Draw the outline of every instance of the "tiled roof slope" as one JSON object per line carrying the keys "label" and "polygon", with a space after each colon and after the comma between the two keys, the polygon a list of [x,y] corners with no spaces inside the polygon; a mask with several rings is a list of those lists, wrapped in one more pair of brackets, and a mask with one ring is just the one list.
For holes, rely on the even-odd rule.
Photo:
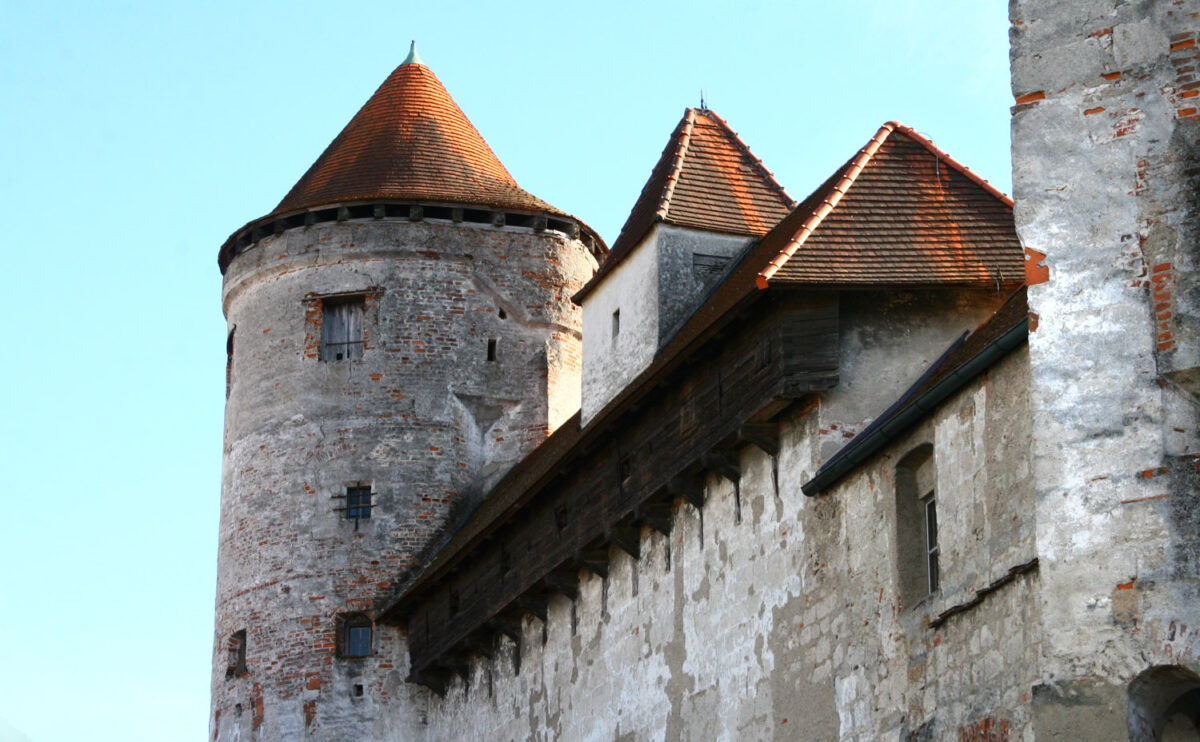
{"label": "tiled roof slope", "polygon": [[578,302],[637,245],[655,223],[661,222],[709,231],[757,237],[765,234],[793,208],[795,203],[745,144],[723,119],[708,109],[688,108],[672,134],[613,246],[609,256],[596,275],[575,297]]}
{"label": "tiled roof slope", "polygon": [[761,241],[777,252],[756,279],[762,289],[769,283],[844,285],[959,285],[1016,286],[1024,281],[1024,258],[1012,219],[1012,200],[910,128],[892,121],[884,125],[855,157]]}
{"label": "tiled roof slope", "polygon": [[415,200],[483,205],[488,207],[563,214],[553,207],[520,188],[432,71],[421,63],[408,61],[397,67],[273,211],[273,215],[344,201],[379,199]]}

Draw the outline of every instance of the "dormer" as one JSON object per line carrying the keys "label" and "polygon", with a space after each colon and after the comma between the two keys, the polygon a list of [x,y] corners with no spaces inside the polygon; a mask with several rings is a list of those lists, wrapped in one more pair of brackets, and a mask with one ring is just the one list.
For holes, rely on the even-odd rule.
{"label": "dormer", "polygon": [[583,307],[584,323],[582,420],[584,424],[651,363],[660,348],[684,322],[732,261],[788,214],[795,203],[725,121],[707,108],[689,108],[672,134],[607,258],[595,276],[573,298]]}

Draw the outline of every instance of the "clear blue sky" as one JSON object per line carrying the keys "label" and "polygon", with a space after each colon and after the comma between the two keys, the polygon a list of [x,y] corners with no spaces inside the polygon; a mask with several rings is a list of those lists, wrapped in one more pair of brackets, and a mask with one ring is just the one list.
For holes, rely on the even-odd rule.
{"label": "clear blue sky", "polygon": [[803,198],[891,118],[913,126],[1006,192],[1010,189],[1007,21],[1004,2],[821,2],[783,1],[434,3],[61,2],[7,0],[0,32],[0,202],[8,292],[5,362],[0,367],[0,461],[6,485],[0,531],[0,741],[197,740],[206,736],[222,436],[225,324],[220,311],[217,248],[234,229],[271,209],[404,56],[414,36],[424,58],[524,188],[585,220],[611,242],[684,108],[707,98],[796,199]]}

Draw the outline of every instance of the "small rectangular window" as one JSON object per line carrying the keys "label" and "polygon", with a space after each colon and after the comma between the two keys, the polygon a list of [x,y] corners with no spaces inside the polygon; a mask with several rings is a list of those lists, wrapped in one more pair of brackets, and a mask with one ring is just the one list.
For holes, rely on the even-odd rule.
{"label": "small rectangular window", "polygon": [[614,344],[620,331],[620,313],[619,309],[612,312],[612,320],[611,333]]}
{"label": "small rectangular window", "polygon": [[346,500],[346,519],[358,520],[369,519],[371,515],[372,503],[372,494],[370,486],[356,486],[347,488]]}
{"label": "small rectangular window", "polygon": [[339,616],[340,646],[339,651],[341,656],[354,658],[371,656],[372,644],[373,624],[370,618],[362,613]]}
{"label": "small rectangular window", "polygon": [[347,652],[348,656],[355,657],[368,656],[370,653],[371,639],[371,628],[368,626],[352,626],[348,629],[347,646]]}
{"label": "small rectangular window", "polygon": [[360,296],[340,299],[325,299],[322,303],[322,335],[321,360],[336,361],[361,358],[363,351],[363,337],[362,322],[364,303],[364,298]]}
{"label": "small rectangular window", "polygon": [[928,588],[930,595],[938,591],[940,578],[938,561],[939,553],[937,525],[936,502],[932,492],[923,500],[925,511],[925,525],[928,583]]}
{"label": "small rectangular window", "polygon": [[487,361],[492,362],[497,361],[497,339],[488,339],[487,346]]}

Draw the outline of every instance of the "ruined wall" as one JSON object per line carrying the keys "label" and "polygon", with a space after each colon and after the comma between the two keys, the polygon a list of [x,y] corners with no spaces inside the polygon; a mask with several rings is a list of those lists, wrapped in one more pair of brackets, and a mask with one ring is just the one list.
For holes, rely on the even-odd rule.
{"label": "ruined wall", "polygon": [[[983,739],[1020,738],[1028,732],[1036,655],[1036,570],[1025,570],[1003,582],[1000,577],[1033,553],[1027,356],[1021,348],[940,407],[928,420],[821,497],[806,498],[799,487],[817,470],[821,408],[795,413],[782,427],[782,447],[777,460],[752,447],[742,449],[740,485],[711,474],[707,481],[708,500],[701,510],[680,503],[670,537],[644,530],[640,561],[614,550],[608,579],[584,574],[578,601],[552,600],[547,623],[526,618],[520,650],[505,638],[492,660],[476,659],[469,682],[454,681],[445,697],[429,696],[427,733],[430,740],[486,738],[500,740]],[[896,587],[894,468],[898,459],[923,441],[934,443],[939,484],[945,490],[946,591],[916,605],[902,606]],[[930,629],[929,618],[965,603],[972,604]]]}
{"label": "ruined wall", "polygon": [[[422,688],[403,684],[402,640],[387,627],[377,627],[373,657],[336,660],[338,615],[360,611],[370,616],[404,576],[505,470],[547,436],[553,420],[578,392],[580,315],[568,298],[590,277],[596,265],[582,244],[556,232],[423,222],[363,220],[291,230],[264,240],[233,260],[224,279],[224,307],[233,337],[230,394],[227,404],[212,686],[214,739],[296,739],[306,733],[327,739],[381,739],[418,733]],[[349,293],[364,298],[362,359],[320,361],[324,302]],[[371,518],[357,521],[344,517],[346,486],[363,483],[374,490]],[[230,637],[246,631],[246,668],[230,671]],[[495,340],[495,360],[488,359],[488,339]]]}
{"label": "ruined wall", "polygon": [[1126,738],[1126,683],[1150,666],[1182,665],[1195,671],[1200,607],[1197,601],[1198,499],[1194,456],[1198,449],[1196,396],[1198,284],[1196,273],[1200,171],[1196,148],[1200,133],[1200,75],[1197,70],[1200,1],[1064,2],[1013,0],[1010,5],[1012,53],[1014,194],[1017,230],[1026,247],[1044,254],[1049,280],[1030,289],[1035,468],[1043,627],[1042,684],[1038,692],[1039,735],[1068,734],[1107,739]]}

